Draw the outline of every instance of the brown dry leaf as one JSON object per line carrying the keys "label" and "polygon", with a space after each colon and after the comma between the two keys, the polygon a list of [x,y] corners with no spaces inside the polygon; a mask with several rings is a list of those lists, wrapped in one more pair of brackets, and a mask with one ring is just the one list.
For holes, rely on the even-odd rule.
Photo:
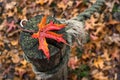
{"label": "brown dry leaf", "polygon": [[90,38],[93,40],[98,40],[99,38],[99,37],[91,33],[90,34]]}
{"label": "brown dry leaf", "polygon": [[5,14],[9,17],[14,16],[14,12],[13,12],[10,10]]}
{"label": "brown dry leaf", "polygon": [[20,60],[20,58],[18,54],[17,53],[13,55],[12,54],[12,59],[13,63],[18,63]]}
{"label": "brown dry leaf", "polygon": [[110,25],[119,24],[120,22],[119,21],[113,20],[109,20],[111,21],[107,22],[107,25],[109,25],[112,24]]}
{"label": "brown dry leaf", "polygon": [[109,70],[113,67],[110,65],[109,66],[105,66],[102,70],[104,71],[105,70]]}
{"label": "brown dry leaf", "polygon": [[7,57],[11,57],[12,62],[14,63],[18,63],[20,60],[19,54],[17,53],[19,53],[18,50],[14,49],[13,49],[9,51],[8,52],[6,56]]}
{"label": "brown dry leaf", "polygon": [[90,17],[91,18],[86,21],[85,22],[85,29],[88,30],[90,29],[94,29],[94,25],[97,23],[95,23],[98,19],[93,17],[95,16],[93,15]]}
{"label": "brown dry leaf", "polygon": [[77,7],[82,3],[84,2],[82,1],[76,1],[76,3],[75,7]]}
{"label": "brown dry leaf", "polygon": [[85,53],[83,54],[82,55],[82,59],[85,59],[90,58],[91,54],[92,53]]}
{"label": "brown dry leaf", "polygon": [[64,3],[65,4],[69,1],[67,0],[62,0]]}
{"label": "brown dry leaf", "polygon": [[17,2],[13,1],[11,2],[6,4],[5,9],[7,10],[11,9],[15,7],[16,3]]}
{"label": "brown dry leaf", "polygon": [[115,73],[114,78],[114,80],[117,80],[118,78],[118,73]]}
{"label": "brown dry leaf", "polygon": [[74,70],[75,69],[79,67],[78,64],[78,60],[77,56],[73,57],[70,57],[69,61],[68,62],[68,67],[69,67]]}
{"label": "brown dry leaf", "polygon": [[19,74],[20,80],[22,80],[23,76],[26,72],[26,70],[22,68],[18,67],[15,67],[15,71],[18,76]]}
{"label": "brown dry leaf", "polygon": [[67,6],[72,7],[73,5],[73,1],[68,1],[67,4]]}
{"label": "brown dry leaf", "polygon": [[26,67],[28,63],[26,60],[22,60],[21,62],[22,66],[22,68],[26,68]]}
{"label": "brown dry leaf", "polygon": [[88,78],[84,77],[80,80],[90,80]]}
{"label": "brown dry leaf", "polygon": [[120,58],[120,49],[118,47],[114,47],[111,51],[111,55],[112,59],[117,59],[119,62]]}
{"label": "brown dry leaf", "polygon": [[3,41],[0,41],[0,48],[3,47],[4,47],[4,45]]}
{"label": "brown dry leaf", "polygon": [[2,42],[3,39],[3,35],[1,31],[0,33],[0,39]]}
{"label": "brown dry leaf", "polygon": [[74,43],[73,44],[71,48],[71,52],[70,57],[73,57],[77,55],[77,51],[76,53],[77,47],[77,43],[76,42]]}
{"label": "brown dry leaf", "polygon": [[105,24],[110,25],[120,24],[120,21],[118,21],[112,18],[112,15],[110,15],[109,21]]}
{"label": "brown dry leaf", "polygon": [[55,0],[48,0],[48,5],[52,5],[50,4]]}
{"label": "brown dry leaf", "polygon": [[[77,75],[73,74],[70,74],[70,80],[77,80]],[[68,80],[69,80],[69,79],[68,78]]]}
{"label": "brown dry leaf", "polygon": [[118,34],[114,33],[111,38],[112,38],[113,42],[117,44],[119,47],[120,45],[120,34]]}
{"label": "brown dry leaf", "polygon": [[6,20],[5,19],[2,23],[1,25],[0,23],[0,30],[4,30],[2,29],[4,28],[6,24]]}
{"label": "brown dry leaf", "polygon": [[17,14],[18,18],[22,20],[23,19],[27,19],[26,15],[24,15],[18,14],[18,16]]}
{"label": "brown dry leaf", "polygon": [[[22,16],[26,16],[27,12],[27,8],[26,7],[22,9]],[[25,19],[24,17],[23,19]]]}
{"label": "brown dry leaf", "polygon": [[15,76],[13,79],[14,80],[19,80],[20,78]]}
{"label": "brown dry leaf", "polygon": [[67,8],[67,4],[63,4],[65,3],[61,1],[61,2],[57,4],[58,8],[64,9],[63,10],[63,11]]}
{"label": "brown dry leaf", "polygon": [[9,66],[8,68],[3,71],[2,75],[5,76],[3,75],[8,74],[12,67],[13,66]]}
{"label": "brown dry leaf", "polygon": [[120,24],[116,26],[117,31],[120,33]]}
{"label": "brown dry leaf", "polygon": [[17,40],[13,40],[9,43],[12,43],[10,44],[14,46],[18,45],[18,38]]}
{"label": "brown dry leaf", "polygon": [[43,5],[44,4],[44,0],[36,0],[35,3],[37,4],[39,4]]}
{"label": "brown dry leaf", "polygon": [[92,1],[93,5],[96,1],[97,0],[90,0],[91,3]]}
{"label": "brown dry leaf", "polygon": [[104,54],[101,56],[104,57],[106,61],[110,61],[111,60],[110,55],[110,54],[107,49],[104,49]]}
{"label": "brown dry leaf", "polygon": [[78,9],[74,9],[71,13],[71,15],[74,15],[71,17],[74,17],[78,15]]}
{"label": "brown dry leaf", "polygon": [[36,75],[31,71],[32,72],[28,72],[31,79],[32,80],[34,80]]}
{"label": "brown dry leaf", "polygon": [[104,39],[105,43],[110,44],[114,43],[118,46],[120,46],[120,35],[115,33],[114,32],[112,36],[110,36],[106,35]]}
{"label": "brown dry leaf", "polygon": [[[89,50],[93,49],[94,47],[93,42],[92,44],[92,40],[91,42],[85,44],[84,46],[86,50],[86,51]],[[87,53],[88,53],[88,52],[84,52]]]}
{"label": "brown dry leaf", "polygon": [[108,77],[109,76],[104,76],[104,73],[97,70],[93,70],[91,74],[93,75],[91,76],[95,79],[93,80],[109,80]]}
{"label": "brown dry leaf", "polygon": [[16,14],[18,15],[16,16],[22,20],[23,19],[27,19],[26,15],[27,13],[27,7],[26,7],[22,9],[22,14]]}
{"label": "brown dry leaf", "polygon": [[99,50],[101,47],[101,39],[96,39],[98,40],[92,41],[90,42],[95,45],[96,50]]}
{"label": "brown dry leaf", "polygon": [[120,4],[120,1],[118,0],[114,0],[115,3]]}
{"label": "brown dry leaf", "polygon": [[92,34],[97,35],[100,33],[102,33],[104,36],[105,31],[104,30],[105,24],[104,23],[101,23],[94,25],[96,27],[96,31]]}
{"label": "brown dry leaf", "polygon": [[117,0],[113,0],[111,1],[106,1],[105,4],[107,5],[107,9],[111,12],[112,12],[114,6]]}
{"label": "brown dry leaf", "polygon": [[111,36],[106,36],[104,39],[107,44],[111,44],[114,43],[118,46],[120,46],[120,34],[113,33],[113,35]]}
{"label": "brown dry leaf", "polygon": [[93,65],[97,68],[98,68],[102,69],[104,66],[104,61],[99,55],[98,58],[94,60],[94,61]]}

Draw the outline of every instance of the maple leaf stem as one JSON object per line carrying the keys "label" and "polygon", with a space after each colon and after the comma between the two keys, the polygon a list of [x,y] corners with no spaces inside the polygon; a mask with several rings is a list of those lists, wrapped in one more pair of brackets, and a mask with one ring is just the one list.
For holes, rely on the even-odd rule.
{"label": "maple leaf stem", "polygon": [[18,28],[25,32],[31,33],[35,33],[35,31],[33,30],[29,30],[25,29],[22,27],[18,26]]}

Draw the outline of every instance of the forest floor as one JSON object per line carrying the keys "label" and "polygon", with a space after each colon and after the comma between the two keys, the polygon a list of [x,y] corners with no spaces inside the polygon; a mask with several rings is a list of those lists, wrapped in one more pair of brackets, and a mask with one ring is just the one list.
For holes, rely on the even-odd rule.
{"label": "forest floor", "polygon": [[[21,48],[19,41],[20,34],[21,30],[18,28],[20,25],[20,21],[24,19],[29,19],[39,14],[45,14],[56,17],[61,19],[66,18],[64,19],[69,19],[76,16],[94,4],[96,0],[0,0],[0,80],[35,80],[35,75],[32,70],[31,65],[30,63],[26,62],[27,61],[23,59],[23,51]],[[120,80],[120,1],[118,0],[106,0],[105,4],[102,8],[102,11],[98,12],[96,12],[89,18],[85,21],[85,28],[88,33],[89,33],[90,37],[90,39],[88,43],[84,44],[83,48],[85,49],[82,51],[78,50],[76,45],[73,45],[72,48],[71,56],[68,63],[69,71],[68,80]]]}

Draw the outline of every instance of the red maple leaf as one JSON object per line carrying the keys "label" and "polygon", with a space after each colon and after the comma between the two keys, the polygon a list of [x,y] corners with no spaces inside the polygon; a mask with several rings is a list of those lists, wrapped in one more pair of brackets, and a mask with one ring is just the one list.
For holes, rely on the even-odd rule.
{"label": "red maple leaf", "polygon": [[47,16],[44,16],[41,21],[38,25],[38,30],[39,28],[38,32],[33,34],[32,37],[33,38],[34,38],[38,39],[39,43],[39,48],[38,49],[43,51],[43,52],[49,61],[50,55],[48,47],[48,43],[46,42],[46,38],[48,38],[56,40],[57,42],[61,42],[65,43],[67,42],[63,39],[62,35],[63,36],[62,34],[58,34],[54,32],[51,31],[55,30],[59,30],[65,27],[65,24],[54,24],[52,20],[49,24],[46,24],[46,22]]}

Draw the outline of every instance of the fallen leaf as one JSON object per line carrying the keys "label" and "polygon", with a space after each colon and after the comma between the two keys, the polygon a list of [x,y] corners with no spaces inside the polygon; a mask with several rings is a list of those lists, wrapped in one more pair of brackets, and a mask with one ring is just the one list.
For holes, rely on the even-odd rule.
{"label": "fallen leaf", "polygon": [[83,60],[84,59],[88,59],[91,55],[90,53],[85,53],[83,54],[82,55]]}
{"label": "fallen leaf", "polygon": [[20,77],[20,80],[22,80],[23,76],[26,72],[26,70],[22,68],[16,67],[15,70],[16,74]]}
{"label": "fallen leaf", "polygon": [[20,60],[20,58],[18,54],[17,53],[13,55],[12,54],[12,59],[13,63],[18,63]]}
{"label": "fallen leaf", "polygon": [[28,63],[26,60],[22,60],[20,63],[22,64],[22,68],[26,68],[26,67]]}
{"label": "fallen leaf", "polygon": [[120,21],[118,21],[112,18],[112,15],[110,15],[109,21],[105,24],[107,25],[111,25],[120,24]]}
{"label": "fallen leaf", "polygon": [[13,1],[11,2],[6,4],[5,8],[6,10],[11,9],[15,7],[16,3],[17,2]]}
{"label": "fallen leaf", "polygon": [[36,0],[36,2],[35,0],[36,4],[38,4],[42,5],[48,1],[49,0]]}
{"label": "fallen leaf", "polygon": [[1,40],[0,42],[0,48],[5,46],[4,45],[4,44]]}
{"label": "fallen leaf", "polygon": [[107,49],[104,49],[104,54],[101,56],[104,57],[106,61],[107,61],[111,60],[110,55],[110,54]]}
{"label": "fallen leaf", "polygon": [[110,44],[114,43],[119,46],[120,46],[120,35],[115,33],[114,33],[110,36],[106,36],[104,39],[106,43]]}
{"label": "fallen leaf", "polygon": [[69,61],[68,62],[68,67],[69,67],[74,70],[75,69],[79,67],[78,64],[78,60],[77,56],[73,57],[70,57]]}
{"label": "fallen leaf", "polygon": [[8,27],[7,32],[9,32],[16,28],[15,21],[11,21],[11,22],[6,24]]}
{"label": "fallen leaf", "polygon": [[67,0],[62,0],[64,3],[65,4],[69,1]]}
{"label": "fallen leaf", "polygon": [[53,30],[59,30],[65,27],[65,25],[63,24],[55,24],[51,21],[50,23],[46,25],[46,22],[47,16],[44,16],[41,21],[38,25],[39,30],[38,31],[38,32],[33,34],[32,37],[33,38],[35,38],[39,40],[39,48],[38,49],[43,51],[45,55],[47,58],[48,60],[50,57],[50,56],[47,41],[46,43],[46,38],[48,38],[56,40],[57,42],[61,42],[66,43],[66,42],[62,37],[63,35],[62,34],[58,34],[54,32],[50,31]]}
{"label": "fallen leaf", "polygon": [[96,40],[100,38],[94,35],[95,34],[90,34],[90,38],[93,40]]}
{"label": "fallen leaf", "polygon": [[11,45],[16,46],[14,45],[18,45],[18,40],[13,40],[9,43],[11,43]]}
{"label": "fallen leaf", "polygon": [[94,24],[95,26],[96,22],[98,19],[93,16],[95,15],[93,15],[90,17],[91,18],[86,21],[85,22],[85,28],[86,30],[93,29],[94,29]]}
{"label": "fallen leaf", "polygon": [[66,6],[68,5],[64,4],[65,3],[61,1],[61,2],[57,4],[58,8],[64,9],[63,10],[63,11],[68,7]]}
{"label": "fallen leaf", "polygon": [[110,1],[106,1],[105,5],[106,4],[109,11],[112,12],[115,2],[115,0],[111,1],[113,2]]}
{"label": "fallen leaf", "polygon": [[120,59],[120,53],[119,55],[120,51],[118,48],[119,47],[114,47],[111,51],[111,55],[112,59],[115,59],[119,61]]}
{"label": "fallen leaf", "polygon": [[90,0],[90,2],[94,4],[96,1],[97,0]]}
{"label": "fallen leaf", "polygon": [[75,74],[71,74],[68,76],[68,80],[77,80],[77,75]]}
{"label": "fallen leaf", "polygon": [[94,60],[94,61],[93,65],[97,68],[98,68],[102,69],[104,66],[104,61],[99,55],[98,58]]}
{"label": "fallen leaf", "polygon": [[116,28],[119,33],[120,33],[120,25],[117,25]]}
{"label": "fallen leaf", "polygon": [[93,78],[96,80],[109,80],[108,77],[109,76],[104,76],[104,73],[97,70],[93,70],[91,74],[92,74]]}
{"label": "fallen leaf", "polygon": [[2,23],[1,25],[0,23],[0,31],[3,30],[4,26],[5,28],[6,21],[5,19]]}
{"label": "fallen leaf", "polygon": [[76,1],[76,3],[75,7],[77,7],[82,3],[84,2],[82,1]]}

